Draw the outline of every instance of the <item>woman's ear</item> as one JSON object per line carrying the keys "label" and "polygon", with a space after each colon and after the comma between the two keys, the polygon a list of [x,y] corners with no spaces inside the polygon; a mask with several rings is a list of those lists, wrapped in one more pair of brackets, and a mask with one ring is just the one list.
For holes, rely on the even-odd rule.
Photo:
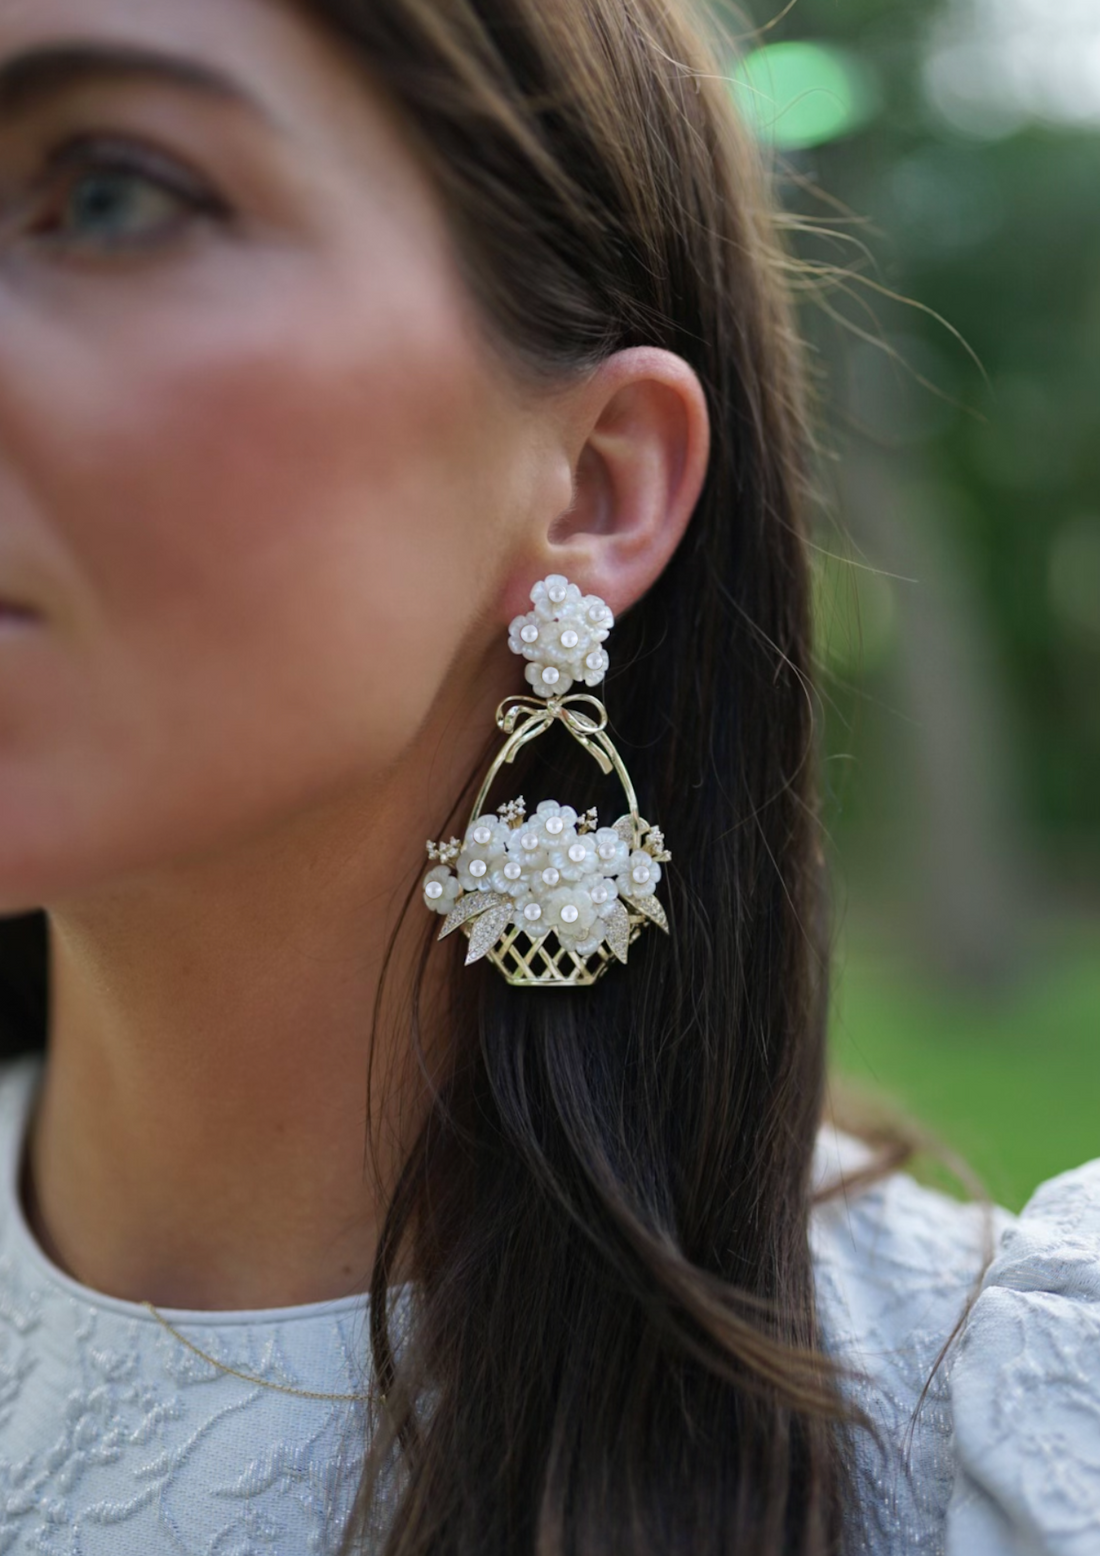
{"label": "woman's ear", "polygon": [[561,400],[562,454],[572,462],[573,499],[568,509],[551,517],[544,531],[533,536],[523,564],[532,570],[523,592],[539,577],[558,572],[604,599],[617,614],[641,597],[660,575],[682,538],[700,494],[706,474],[709,451],[709,420],[705,395],[696,373],[682,357],[663,349],[642,347],[619,350]]}

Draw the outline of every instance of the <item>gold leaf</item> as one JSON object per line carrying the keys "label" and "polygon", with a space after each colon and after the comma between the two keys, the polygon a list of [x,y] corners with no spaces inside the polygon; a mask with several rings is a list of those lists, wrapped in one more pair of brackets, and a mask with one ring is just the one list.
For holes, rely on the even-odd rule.
{"label": "gold leaf", "polygon": [[636,898],[624,897],[620,899],[631,909],[646,916],[658,925],[666,934],[670,932],[667,917],[662,905],[653,894]]}
{"label": "gold leaf", "polygon": [[623,841],[633,850],[634,844],[634,822],[629,814],[618,819],[614,824],[613,829],[619,837]]}
{"label": "gold leaf", "polygon": [[604,923],[604,934],[608,945],[620,962],[627,963],[631,926],[627,911],[621,900],[616,900]]}
{"label": "gold leaf", "polygon": [[492,908],[503,906],[509,904],[509,899],[499,893],[474,891],[465,893],[458,901],[445,920],[437,938],[441,940],[458,928],[471,917]]}
{"label": "gold leaf", "polygon": [[480,915],[474,924],[469,937],[470,941],[466,959],[466,966],[476,962],[487,954],[511,921],[514,914],[514,906],[509,902],[504,906],[495,907]]}

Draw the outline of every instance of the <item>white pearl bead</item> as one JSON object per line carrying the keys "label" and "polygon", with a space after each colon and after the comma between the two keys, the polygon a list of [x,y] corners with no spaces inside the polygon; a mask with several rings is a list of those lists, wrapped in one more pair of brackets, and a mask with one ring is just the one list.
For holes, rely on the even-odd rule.
{"label": "white pearl bead", "polygon": [[651,879],[651,872],[650,868],[644,865],[637,865],[632,872],[632,877],[635,882],[639,884],[645,884]]}
{"label": "white pearl bead", "polygon": [[565,823],[560,816],[551,816],[546,822],[546,831],[553,836],[559,836],[564,830]]}
{"label": "white pearl bead", "polygon": [[540,905],[532,902],[527,904],[523,910],[524,916],[528,921],[533,922],[537,921],[542,915],[542,909]]}
{"label": "white pearl bead", "polygon": [[587,850],[584,845],[578,842],[571,845],[568,850],[568,857],[572,863],[583,863],[586,857]]}
{"label": "white pearl bead", "polygon": [[561,634],[560,641],[562,646],[567,649],[571,649],[576,648],[580,640],[578,635],[573,629],[568,629]]}
{"label": "white pearl bead", "polygon": [[486,826],[479,826],[474,831],[472,835],[474,843],[483,846],[489,844],[492,839],[492,831]]}
{"label": "white pearl bead", "polygon": [[485,861],[480,859],[473,859],[469,865],[469,874],[475,878],[480,879],[486,875],[488,867]]}
{"label": "white pearl bead", "polygon": [[503,874],[506,878],[513,881],[519,879],[522,873],[522,865],[517,861],[511,861],[504,866]]}
{"label": "white pearl bead", "polygon": [[609,843],[604,843],[599,846],[598,853],[601,860],[608,861],[614,859],[618,851],[616,845]]}
{"label": "white pearl bead", "polygon": [[587,613],[589,621],[595,625],[601,625],[605,618],[605,612],[607,608],[603,603],[591,605]]}
{"label": "white pearl bead", "polygon": [[585,662],[587,667],[594,671],[602,669],[604,664],[603,656],[601,651],[597,650],[588,655]]}
{"label": "white pearl bead", "polygon": [[525,851],[532,852],[536,850],[540,845],[540,840],[537,834],[529,832],[523,835],[520,840],[521,846]]}
{"label": "white pearl bead", "polygon": [[539,630],[537,626],[529,623],[522,628],[520,634],[521,640],[525,643],[530,645],[538,641],[539,635]]}
{"label": "white pearl bead", "polygon": [[548,597],[553,604],[560,604],[564,603],[567,597],[567,587],[560,585],[554,585],[548,591]]}
{"label": "white pearl bead", "polygon": [[603,904],[609,900],[609,892],[607,887],[601,884],[593,887],[590,893],[593,902],[599,905]]}
{"label": "white pearl bead", "polygon": [[563,922],[570,924],[575,923],[579,917],[579,910],[574,904],[565,904],[560,911],[560,916]]}
{"label": "white pearl bead", "polygon": [[546,666],[541,673],[541,678],[544,683],[548,685],[554,685],[558,683],[560,679],[560,671],[554,666]]}
{"label": "white pearl bead", "polygon": [[425,893],[430,899],[435,900],[441,899],[444,893],[444,888],[441,882],[436,880],[428,883],[425,888]]}
{"label": "white pearl bead", "polygon": [[549,886],[555,886],[559,884],[561,878],[560,873],[556,868],[551,866],[543,870],[542,875],[542,879],[545,884]]}

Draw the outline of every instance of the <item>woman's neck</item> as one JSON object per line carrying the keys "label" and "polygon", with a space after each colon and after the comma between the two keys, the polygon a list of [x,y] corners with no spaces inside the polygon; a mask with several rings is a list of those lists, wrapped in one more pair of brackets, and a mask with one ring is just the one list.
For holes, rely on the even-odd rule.
{"label": "woman's neck", "polygon": [[[379,1102],[367,1130],[367,1083],[373,1013],[387,937],[424,857],[407,786],[399,799],[335,804],[228,854],[113,887],[109,895],[51,911],[51,1036],[45,1080],[30,1135],[28,1164],[43,1241],[63,1265],[84,1283],[115,1296],[180,1308],[235,1309],[275,1307],[331,1298],[366,1289],[386,1186],[423,1108],[423,1077],[395,1023],[382,1022],[373,1061]],[[395,954],[394,975],[400,981],[424,932],[414,904]]]}

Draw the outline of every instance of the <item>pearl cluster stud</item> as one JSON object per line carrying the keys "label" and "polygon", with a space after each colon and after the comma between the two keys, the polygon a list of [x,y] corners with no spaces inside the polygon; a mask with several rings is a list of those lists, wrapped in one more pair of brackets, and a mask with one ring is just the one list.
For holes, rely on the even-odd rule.
{"label": "pearl cluster stud", "polygon": [[547,698],[565,696],[576,681],[593,688],[603,680],[610,662],[602,645],[614,624],[614,615],[605,602],[596,595],[582,595],[580,588],[560,575],[551,575],[534,586],[530,596],[534,610],[512,621],[508,641],[513,652],[529,661],[524,675],[536,694]]}

